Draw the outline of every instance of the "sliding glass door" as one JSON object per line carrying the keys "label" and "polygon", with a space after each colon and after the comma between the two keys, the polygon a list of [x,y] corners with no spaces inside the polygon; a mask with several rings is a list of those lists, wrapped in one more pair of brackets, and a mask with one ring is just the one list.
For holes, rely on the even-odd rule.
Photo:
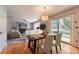
{"label": "sliding glass door", "polygon": [[70,35],[71,29],[70,31],[71,27],[71,18],[68,14],[68,16],[61,17],[59,20],[59,32],[62,33],[62,41],[69,42],[70,44]]}
{"label": "sliding glass door", "polygon": [[60,18],[54,19],[51,21],[51,29],[53,32],[57,32],[62,33],[62,41],[64,41],[70,43],[70,38],[71,26],[71,16],[69,15],[61,17]]}

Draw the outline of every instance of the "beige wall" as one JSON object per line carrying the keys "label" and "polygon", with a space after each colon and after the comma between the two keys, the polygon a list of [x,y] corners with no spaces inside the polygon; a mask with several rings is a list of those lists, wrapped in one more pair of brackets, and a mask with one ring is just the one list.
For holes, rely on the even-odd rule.
{"label": "beige wall", "polygon": [[[60,13],[50,17],[50,19],[53,18],[57,18],[62,16],[70,14],[72,18],[72,21],[71,19],[72,23],[71,36],[71,42],[74,46],[79,47],[79,36],[78,31],[79,33],[79,28],[78,29],[74,28],[77,26],[79,27],[79,7],[78,5],[77,7],[75,7],[71,9],[67,10],[63,12],[60,12]],[[50,20],[46,23],[48,24],[48,30],[52,29],[51,28],[51,22],[50,24],[51,20]],[[77,21],[77,23],[74,22]]]}

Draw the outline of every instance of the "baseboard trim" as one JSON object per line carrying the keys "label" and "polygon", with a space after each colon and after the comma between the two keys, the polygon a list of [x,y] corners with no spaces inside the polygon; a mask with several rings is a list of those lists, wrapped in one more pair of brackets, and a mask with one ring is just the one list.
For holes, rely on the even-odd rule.
{"label": "baseboard trim", "polygon": [[1,54],[3,54],[3,52],[6,48],[8,46],[5,46],[0,53]]}
{"label": "baseboard trim", "polygon": [[73,44],[63,41],[61,41],[61,42],[72,46],[76,48],[79,48],[79,47],[73,45]]}

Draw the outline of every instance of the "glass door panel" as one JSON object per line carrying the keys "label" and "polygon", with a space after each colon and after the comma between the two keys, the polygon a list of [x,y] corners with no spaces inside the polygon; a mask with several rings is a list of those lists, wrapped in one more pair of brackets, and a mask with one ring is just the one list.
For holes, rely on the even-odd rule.
{"label": "glass door panel", "polygon": [[51,22],[51,31],[52,31],[56,33],[62,33],[62,41],[64,41],[70,43],[71,39],[70,38],[71,34],[70,36],[71,28],[71,16],[69,15],[65,16],[64,16],[57,19],[53,19]]}
{"label": "glass door panel", "polygon": [[59,19],[59,32],[62,33],[62,41],[69,42],[70,44],[70,35],[71,23],[71,17],[69,16],[65,16]]}

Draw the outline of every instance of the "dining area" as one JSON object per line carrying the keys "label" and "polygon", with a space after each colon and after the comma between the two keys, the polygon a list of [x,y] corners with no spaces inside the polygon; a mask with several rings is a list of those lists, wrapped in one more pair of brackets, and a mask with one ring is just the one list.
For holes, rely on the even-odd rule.
{"label": "dining area", "polygon": [[[62,52],[61,42],[62,34],[60,33],[48,32],[50,33],[44,32],[43,32],[36,34],[32,33],[25,36],[28,38],[28,47],[32,52],[34,54],[41,54],[39,53],[44,54],[53,54],[53,50],[54,48],[57,55],[61,50]],[[59,49],[60,49],[60,50],[59,51]]]}

